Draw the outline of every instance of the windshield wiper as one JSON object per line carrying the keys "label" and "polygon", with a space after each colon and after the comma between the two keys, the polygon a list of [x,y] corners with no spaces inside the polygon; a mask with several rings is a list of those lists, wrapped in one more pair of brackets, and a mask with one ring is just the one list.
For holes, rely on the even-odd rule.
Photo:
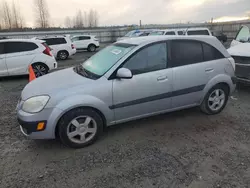
{"label": "windshield wiper", "polygon": [[79,74],[85,77],[89,77],[88,73],[85,71],[81,64],[80,64],[75,67],[75,71]]}
{"label": "windshield wiper", "polygon": [[95,80],[101,77],[89,71],[84,68],[83,68],[82,64],[80,64],[76,66],[75,69],[77,73],[85,77]]}

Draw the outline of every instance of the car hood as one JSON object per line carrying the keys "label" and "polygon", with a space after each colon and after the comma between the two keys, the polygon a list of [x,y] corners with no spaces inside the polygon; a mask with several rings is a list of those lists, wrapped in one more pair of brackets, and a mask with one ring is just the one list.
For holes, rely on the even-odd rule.
{"label": "car hood", "polygon": [[240,44],[233,46],[228,49],[228,53],[232,56],[239,56],[250,57],[250,43],[240,43]]}
{"label": "car hood", "polygon": [[63,90],[67,90],[84,85],[84,86],[93,84],[94,80],[86,78],[74,72],[73,68],[69,68],[63,70],[54,72],[38,78],[32,81],[28,84],[25,87],[22,92],[22,100],[25,100],[31,97],[41,95],[51,95],[55,93],[59,93]]}
{"label": "car hood", "polygon": [[124,40],[130,38],[128,37],[121,37],[116,39],[118,40],[116,41],[119,41]]}

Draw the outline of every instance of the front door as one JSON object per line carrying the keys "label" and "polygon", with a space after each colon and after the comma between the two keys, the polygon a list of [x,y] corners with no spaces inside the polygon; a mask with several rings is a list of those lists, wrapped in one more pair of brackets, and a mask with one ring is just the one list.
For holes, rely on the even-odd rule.
{"label": "front door", "polygon": [[113,105],[110,109],[114,109],[116,122],[120,122],[142,117],[156,113],[165,111],[171,108],[172,76],[173,78],[172,69],[168,69],[167,56],[167,48],[166,43],[160,43],[156,44],[153,44],[143,49],[132,55],[125,63],[122,67],[127,68],[131,70],[133,74],[133,78],[129,79],[113,79]]}
{"label": "front door", "polygon": [[8,72],[5,60],[4,47],[4,43],[0,43],[0,76],[7,76],[8,74]]}

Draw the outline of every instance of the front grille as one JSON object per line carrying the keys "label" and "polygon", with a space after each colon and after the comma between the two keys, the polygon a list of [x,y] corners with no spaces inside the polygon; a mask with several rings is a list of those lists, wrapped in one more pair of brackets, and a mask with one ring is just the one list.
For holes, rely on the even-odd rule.
{"label": "front grille", "polygon": [[250,66],[250,57],[235,56],[231,56],[234,58],[236,64],[245,64]]}
{"label": "front grille", "polygon": [[240,78],[249,79],[250,79],[250,57],[249,57],[233,56],[234,60],[235,60],[236,66],[235,75]]}

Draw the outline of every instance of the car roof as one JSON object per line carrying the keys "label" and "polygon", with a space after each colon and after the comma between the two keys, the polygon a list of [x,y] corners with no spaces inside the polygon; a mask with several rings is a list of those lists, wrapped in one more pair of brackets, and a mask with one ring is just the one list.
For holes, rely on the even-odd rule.
{"label": "car roof", "polygon": [[45,42],[41,40],[29,39],[2,39],[4,40],[0,40],[0,42],[29,42],[38,43],[41,42],[39,43]]}
{"label": "car roof", "polygon": [[116,44],[121,43],[125,43],[133,45],[144,46],[148,44],[169,40],[179,40],[177,39],[184,40],[195,40],[204,42],[209,44],[213,46],[221,51],[225,57],[230,57],[230,56],[223,45],[220,43],[216,37],[207,35],[193,35],[189,36],[181,35],[162,35],[158,36],[158,35],[156,36],[151,36],[139,37],[131,38],[123,40],[116,42]]}

